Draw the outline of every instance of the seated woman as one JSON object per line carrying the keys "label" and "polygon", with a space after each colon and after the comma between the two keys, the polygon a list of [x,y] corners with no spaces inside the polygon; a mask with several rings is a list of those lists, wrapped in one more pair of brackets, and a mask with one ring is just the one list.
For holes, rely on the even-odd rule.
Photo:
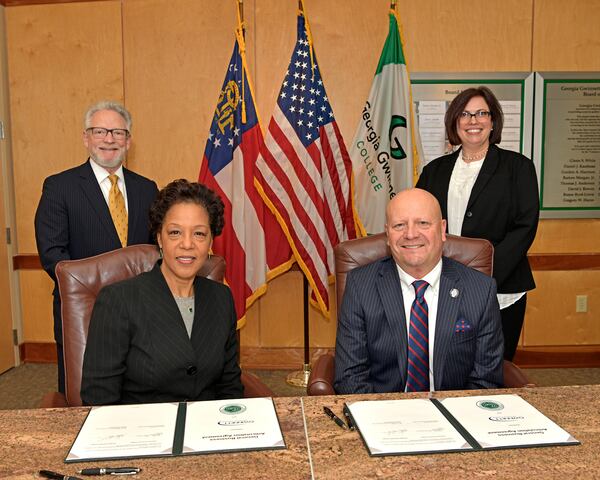
{"label": "seated woman", "polygon": [[99,294],[92,313],[83,365],[81,395],[83,403],[88,405],[121,404],[242,398],[243,390],[237,357],[236,315],[232,295],[227,286],[196,275],[208,258],[213,238],[222,232],[224,221],[222,200],[212,191],[203,185],[182,180],[172,182],[160,191],[150,211],[151,230],[160,248],[162,258],[151,271],[106,287]]}

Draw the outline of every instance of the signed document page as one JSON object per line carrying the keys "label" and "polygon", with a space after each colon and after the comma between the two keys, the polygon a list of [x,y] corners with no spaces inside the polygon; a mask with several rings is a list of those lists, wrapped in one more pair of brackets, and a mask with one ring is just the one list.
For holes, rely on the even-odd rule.
{"label": "signed document page", "polygon": [[407,399],[405,400],[386,400],[364,401],[348,403],[348,407],[355,422],[371,455],[386,455],[473,450],[465,439],[451,424],[431,401],[427,399]]}
{"label": "signed document page", "polygon": [[92,407],[65,461],[76,461],[84,459],[96,459],[161,455],[171,455],[172,450],[178,407],[177,403],[122,405]]}
{"label": "signed document page", "polygon": [[527,402],[517,395],[487,395],[481,396],[450,398],[442,400],[442,404],[483,448],[500,448],[525,446],[578,444],[579,442],[568,433]]}
{"label": "signed document page", "polygon": [[215,452],[286,448],[272,398],[244,398],[244,399],[195,402],[188,403],[187,408],[185,431],[183,443],[183,453],[202,452]]}

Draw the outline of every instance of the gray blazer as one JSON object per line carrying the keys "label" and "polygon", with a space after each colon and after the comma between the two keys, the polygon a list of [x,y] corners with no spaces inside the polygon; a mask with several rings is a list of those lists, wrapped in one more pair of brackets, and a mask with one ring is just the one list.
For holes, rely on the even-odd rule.
{"label": "gray blazer", "polygon": [[[406,383],[407,365],[407,333],[401,285],[395,262],[391,256],[356,269],[349,274],[339,315],[336,343],[334,389],[340,393],[404,392]],[[499,308],[496,295],[496,285],[494,279],[443,256],[434,345],[434,376],[435,390],[471,389],[502,387],[503,341]],[[452,289],[458,290],[458,295],[453,297],[449,294]]]}

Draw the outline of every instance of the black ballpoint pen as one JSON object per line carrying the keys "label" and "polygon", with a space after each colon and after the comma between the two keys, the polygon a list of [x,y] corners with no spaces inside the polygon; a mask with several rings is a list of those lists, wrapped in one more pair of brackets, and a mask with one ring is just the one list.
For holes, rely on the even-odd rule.
{"label": "black ballpoint pen", "polygon": [[349,428],[351,430],[355,430],[355,428],[351,418],[351,415],[348,406],[345,404],[344,403],[343,412],[345,417]]}
{"label": "black ballpoint pen", "polygon": [[58,473],[46,470],[40,470],[38,474],[48,479],[61,480],[82,480],[81,478],[73,476],[67,475],[65,475]]}
{"label": "black ballpoint pen", "polygon": [[345,422],[333,413],[332,410],[325,406],[324,405],[323,409],[326,415],[330,418],[339,426],[344,429],[348,429],[348,428]]}
{"label": "black ballpoint pen", "polygon": [[102,467],[98,468],[89,468],[80,470],[78,473],[84,475],[134,475],[140,472],[142,468],[134,467],[116,467],[112,468],[108,467]]}

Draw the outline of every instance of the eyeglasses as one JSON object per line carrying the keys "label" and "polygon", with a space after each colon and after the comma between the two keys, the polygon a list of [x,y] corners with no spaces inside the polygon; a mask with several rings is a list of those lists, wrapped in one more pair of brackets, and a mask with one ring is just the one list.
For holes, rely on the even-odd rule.
{"label": "eyeglasses", "polygon": [[459,117],[461,121],[470,121],[473,117],[479,120],[487,119],[487,118],[491,117],[491,112],[489,111],[483,110],[479,110],[473,113],[466,111],[461,112],[460,117]]}
{"label": "eyeglasses", "polygon": [[92,137],[96,139],[103,139],[110,133],[114,140],[124,140],[129,137],[130,133],[127,129],[108,129],[100,127],[91,127],[86,129],[86,132],[91,133]]}

